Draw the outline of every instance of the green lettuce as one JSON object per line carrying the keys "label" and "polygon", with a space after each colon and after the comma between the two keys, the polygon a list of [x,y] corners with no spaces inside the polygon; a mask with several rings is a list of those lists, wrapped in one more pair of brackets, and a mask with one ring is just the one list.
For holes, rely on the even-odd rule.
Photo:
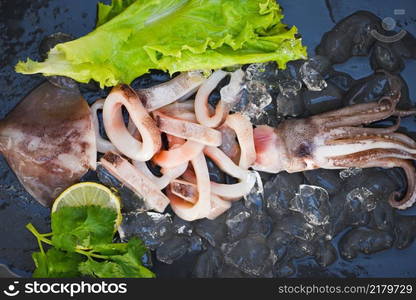
{"label": "green lettuce", "polygon": [[136,0],[113,0],[110,6],[103,3],[98,3],[98,11],[97,22],[97,26],[99,26],[107,22],[122,12]]}
{"label": "green lettuce", "polygon": [[16,67],[16,71],[25,74],[42,73],[47,76],[58,75],[70,77],[80,82],[88,82],[92,79],[100,83],[101,87],[115,85],[119,83],[129,83],[139,76],[146,73],[151,69],[159,69],[173,73],[181,71],[216,69],[241,64],[275,61],[284,69],[287,61],[306,57],[306,51],[297,35],[297,27],[289,28],[281,22],[283,17],[280,7],[274,0],[124,0],[113,0],[111,5],[99,4],[97,28],[85,36],[69,42],[58,44],[50,51],[45,62],[36,62],[29,59],[25,62],[19,62]]}

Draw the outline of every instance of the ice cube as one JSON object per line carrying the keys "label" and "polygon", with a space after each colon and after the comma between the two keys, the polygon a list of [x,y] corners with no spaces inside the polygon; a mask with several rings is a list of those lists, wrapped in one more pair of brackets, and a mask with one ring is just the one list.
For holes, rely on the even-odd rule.
{"label": "ice cube", "polygon": [[218,277],[223,278],[250,278],[250,276],[249,275],[244,273],[240,270],[237,268],[233,266],[228,264],[224,264],[219,272]]}
{"label": "ice cube", "polygon": [[349,168],[341,170],[339,173],[340,178],[344,180],[344,179],[361,174],[363,169],[359,168],[351,167],[353,168]]}
{"label": "ice cube", "polygon": [[271,250],[266,246],[266,241],[263,237],[255,235],[250,235],[245,238],[233,243],[227,243],[222,245],[221,248],[223,252],[225,262],[252,276],[260,276],[265,277],[271,274]]}
{"label": "ice cube", "polygon": [[160,246],[156,250],[156,257],[158,260],[167,264],[172,264],[176,260],[180,259],[183,255],[187,253],[189,246],[190,242],[188,237],[180,236],[176,236],[166,241]]}
{"label": "ice cube", "polygon": [[286,255],[289,248],[293,240],[292,236],[282,231],[277,228],[275,228],[271,235],[267,238],[267,243],[272,252],[275,261],[279,261]]}
{"label": "ice cube", "polygon": [[247,235],[249,227],[251,223],[251,215],[247,208],[240,202],[235,202],[232,207],[227,213],[226,221],[225,221],[227,228],[227,236],[229,241],[235,241]]}
{"label": "ice cube", "polygon": [[193,231],[192,223],[184,220],[175,215],[173,218],[173,228],[175,233],[179,235],[183,235],[192,236],[190,235],[194,232]]}
{"label": "ice cube", "polygon": [[304,175],[310,185],[321,187],[327,191],[329,195],[333,195],[338,194],[343,184],[342,180],[338,176],[338,170],[320,169],[314,169],[316,170],[311,170],[303,172]]}
{"label": "ice cube", "polygon": [[296,269],[292,262],[290,261],[285,261],[278,265],[276,269],[276,273],[277,277],[283,277],[283,278],[292,276],[293,275],[296,273]]}
{"label": "ice cube", "polygon": [[163,214],[152,212],[130,212],[123,215],[123,221],[119,228],[119,234],[122,241],[125,241],[132,237],[137,236],[143,241],[146,246],[153,250],[159,246],[173,235],[173,228],[171,214]]}
{"label": "ice cube", "polygon": [[272,230],[273,221],[272,221],[271,217],[266,214],[266,213],[262,211],[263,212],[258,212],[253,215],[252,218],[252,224],[250,228],[249,229],[249,234],[256,234],[265,237],[265,238],[269,236]]}
{"label": "ice cube", "polygon": [[308,185],[299,185],[299,192],[295,196],[290,202],[289,207],[290,210],[295,211],[302,213],[306,220],[311,224],[317,226],[327,224],[329,221],[329,199],[328,192],[324,189],[320,187],[316,186]]}
{"label": "ice cube", "polygon": [[222,241],[225,237],[226,231],[225,218],[225,214],[224,214],[213,220],[204,219],[194,222],[194,228],[196,233],[214,247],[220,245]]}
{"label": "ice cube", "polygon": [[273,89],[275,81],[278,71],[275,63],[261,63],[259,64],[252,64],[247,67],[243,81],[244,87],[240,101],[235,104],[232,108],[233,111],[237,111],[249,117],[254,122],[258,119],[262,118],[266,113],[266,107],[272,103],[272,97],[271,93]]}
{"label": "ice cube", "polygon": [[326,267],[330,265],[336,261],[337,257],[337,251],[333,245],[329,242],[320,240],[317,245],[316,250],[314,254],[314,258],[317,263],[322,267]]}
{"label": "ice cube", "polygon": [[313,91],[321,91],[327,87],[327,84],[320,72],[317,70],[317,66],[316,62],[309,60],[308,60],[301,66],[300,71],[303,83],[307,86],[308,90]]}
{"label": "ice cube", "polygon": [[206,250],[206,244],[204,244],[204,241],[197,235],[192,235],[189,240],[190,242],[188,250],[188,252],[193,253],[197,253]]}
{"label": "ice cube", "polygon": [[346,204],[352,212],[366,211],[368,212],[374,210],[374,209],[376,205],[376,200],[373,193],[368,189],[364,187],[358,187],[350,191],[346,196]]}
{"label": "ice cube", "polygon": [[314,226],[307,222],[302,214],[294,212],[278,222],[279,229],[288,234],[298,239],[308,241],[312,240],[316,234],[315,230],[315,226]]}
{"label": "ice cube", "polygon": [[288,212],[289,201],[294,197],[299,185],[303,183],[304,179],[303,175],[300,173],[296,173],[290,174],[286,172],[282,172],[278,174],[273,178],[267,181],[264,186],[264,192],[268,214],[275,218],[280,218]]}
{"label": "ice cube", "polygon": [[283,80],[279,80],[278,85],[279,90],[280,92],[284,97],[291,98],[297,95],[302,88],[302,83],[299,81],[295,79],[287,79]]}
{"label": "ice cube", "polygon": [[248,209],[260,211],[264,208],[264,192],[263,183],[259,173],[256,171],[252,171],[252,175],[254,176],[256,180],[254,185],[252,189],[249,194],[244,196],[244,204]]}
{"label": "ice cube", "polygon": [[[279,93],[276,98],[276,112],[278,116],[286,117],[287,116],[291,116],[293,117],[298,116],[304,113],[305,109],[305,103],[303,98],[302,97],[301,93],[297,93],[289,94],[289,96],[285,96],[283,93]],[[288,93],[287,89],[286,91],[285,89],[284,93]]]}
{"label": "ice cube", "polygon": [[243,111],[240,111],[245,115],[251,118],[259,118],[263,113],[264,108],[272,102],[272,98],[267,89],[264,83],[257,81],[253,80],[253,81],[246,82],[247,98],[246,102],[247,102],[246,106],[245,106]]}

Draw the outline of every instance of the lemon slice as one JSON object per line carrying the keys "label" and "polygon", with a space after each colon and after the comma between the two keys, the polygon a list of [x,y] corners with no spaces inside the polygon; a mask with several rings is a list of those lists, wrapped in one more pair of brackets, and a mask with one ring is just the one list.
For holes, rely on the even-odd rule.
{"label": "lemon slice", "polygon": [[105,186],[94,182],[83,182],[71,186],[61,193],[55,201],[52,207],[52,213],[57,211],[63,207],[69,207],[90,206],[94,205],[115,210],[117,213],[117,217],[115,225],[117,229],[122,221],[120,198],[115,194],[111,190]]}

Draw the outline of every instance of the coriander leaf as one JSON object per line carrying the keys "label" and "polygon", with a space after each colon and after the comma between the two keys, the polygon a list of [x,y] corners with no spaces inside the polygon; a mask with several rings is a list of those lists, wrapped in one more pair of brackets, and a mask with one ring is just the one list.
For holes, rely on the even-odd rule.
{"label": "coriander leaf", "polygon": [[288,61],[306,57],[306,48],[302,46],[296,27],[289,29],[282,22],[283,15],[279,6],[274,0],[127,0],[123,1],[113,1],[112,5],[100,5],[98,16],[99,27],[85,36],[69,42],[57,44],[48,54],[48,58],[43,62],[36,62],[29,59],[16,65],[16,71],[25,74],[42,73],[47,76],[58,75],[70,77],[80,82],[88,82],[92,79],[100,83],[100,87],[117,85],[119,83],[130,83],[136,78],[152,69],[166,70],[172,73],[183,71],[215,69],[241,64],[275,61],[283,69]]}
{"label": "coriander leaf", "polygon": [[126,277],[130,277],[151,278],[155,277],[154,273],[153,273],[148,269],[142,265],[141,258],[147,252],[146,248],[142,242],[139,239],[133,238],[129,240],[128,245],[127,253],[123,255],[115,255],[110,257],[110,259],[120,265]]}
{"label": "coriander leaf", "polygon": [[42,252],[36,252],[32,253],[32,258],[35,264],[36,269],[35,270],[33,273],[33,277],[36,278],[47,278],[49,277],[47,259],[46,254]]}
{"label": "coriander leaf", "polygon": [[129,241],[125,250],[127,251],[123,254],[109,256],[107,261],[99,262],[91,258],[79,265],[79,271],[84,275],[86,275],[103,278],[152,278],[156,276],[152,272],[142,265],[141,260],[142,257],[147,250],[140,240],[134,238]]}
{"label": "coriander leaf", "polygon": [[114,243],[112,244],[107,244],[95,245],[92,250],[93,250],[94,253],[99,253],[102,255],[113,255],[124,254],[127,252],[128,244],[126,243]]}
{"label": "coriander leaf", "polygon": [[77,248],[88,249],[92,248],[94,245],[107,244],[111,243],[114,235],[114,229],[117,213],[113,210],[106,208],[95,206],[82,206],[78,207],[64,207],[53,213],[52,212],[51,221],[52,229],[53,233],[52,240],[53,245],[58,248],[69,251],[73,251]]}
{"label": "coriander leaf", "polygon": [[70,253],[61,251],[55,248],[50,248],[46,253],[38,252],[33,253],[32,256],[36,266],[36,268],[33,274],[33,278],[64,278],[77,277],[81,275],[78,270],[78,266],[83,260],[83,256],[75,253]]}
{"label": "coriander leaf", "polygon": [[83,275],[101,278],[125,278],[123,271],[120,266],[116,263],[109,261],[98,262],[92,259],[88,259],[87,261],[83,262],[79,265],[78,269]]}
{"label": "coriander leaf", "polygon": [[128,251],[131,255],[135,257],[140,258],[139,260],[141,263],[141,258],[146,254],[147,250],[148,250],[144,244],[140,239],[133,237],[128,241],[127,246]]}

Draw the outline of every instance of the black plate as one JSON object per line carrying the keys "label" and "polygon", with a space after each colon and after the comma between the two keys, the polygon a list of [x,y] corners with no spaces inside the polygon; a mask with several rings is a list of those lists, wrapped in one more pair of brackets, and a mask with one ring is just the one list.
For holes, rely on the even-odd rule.
{"label": "black plate", "polygon": [[[94,27],[96,12],[96,0],[13,0],[0,0],[0,97],[1,101],[0,118],[4,117],[28,92],[44,80],[41,76],[26,76],[15,73],[13,69],[18,60],[28,57],[38,59],[39,42],[47,35],[60,31],[79,37],[91,31]],[[35,240],[25,228],[26,223],[31,222],[42,231],[47,232],[49,224],[49,210],[41,206],[30,197],[19,184],[15,176],[10,170],[2,157],[0,160],[0,264],[8,265],[12,271],[21,276],[30,276],[33,265],[30,252],[36,251],[37,245]],[[333,27],[334,23],[357,10],[368,10],[382,17],[394,17],[401,27],[416,36],[416,4],[414,0],[350,0],[346,1],[332,0],[280,0],[286,16],[285,20],[287,24],[296,25],[303,37],[304,44],[308,46],[308,52],[312,55],[324,32]],[[416,277],[416,242],[410,247],[404,250],[391,249],[370,256],[362,255],[352,261],[346,261],[341,259],[326,269],[319,269],[309,258],[298,261],[298,276],[326,276],[393,277]],[[354,58],[345,63],[334,68],[350,73],[355,79],[372,74],[367,58]],[[411,98],[416,101],[416,61],[406,61],[406,68],[402,73],[409,86]],[[404,124],[411,131],[416,132],[416,122],[413,117]],[[163,274],[173,273],[175,266],[159,266]],[[404,11],[405,15],[394,15],[395,8]],[[404,213],[416,215],[416,207]]]}

